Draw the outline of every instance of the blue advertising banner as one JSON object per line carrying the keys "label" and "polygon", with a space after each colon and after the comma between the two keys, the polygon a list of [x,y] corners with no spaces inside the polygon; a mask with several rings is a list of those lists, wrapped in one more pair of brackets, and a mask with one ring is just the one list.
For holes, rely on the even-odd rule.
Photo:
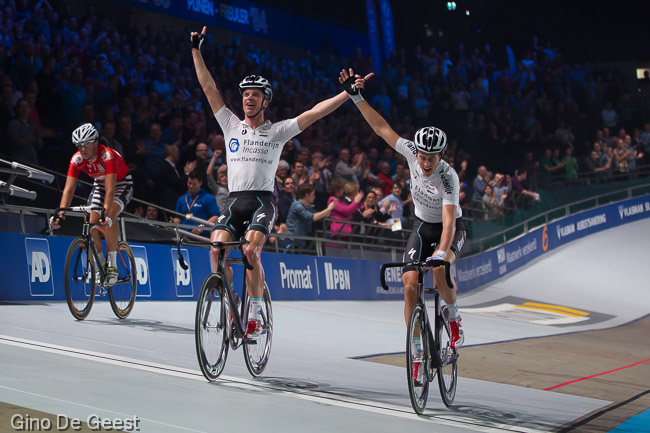
{"label": "blue advertising banner", "polygon": [[[263,253],[262,258],[267,282],[273,299],[280,300],[376,300],[383,299],[398,300],[403,298],[403,286],[400,268],[388,269],[386,280],[390,291],[381,289],[379,271],[382,261],[289,255],[285,254]],[[629,222],[650,217],[650,194],[590,210],[550,223],[495,249],[466,258],[459,259],[454,267],[453,274],[460,292],[472,290],[519,268],[542,254],[581,237]],[[67,250],[73,238],[24,235],[12,233],[0,233],[1,250],[0,257],[0,301],[34,301],[65,300],[64,265]],[[174,246],[154,244],[130,244],[135,256],[138,300],[196,300],[203,281],[210,271],[208,248],[183,247],[180,252],[189,269],[183,269],[178,263],[178,251]],[[239,291],[243,283],[243,266],[234,264],[234,285]],[[427,287],[433,287],[432,274],[428,273]]]}
{"label": "blue advertising banner", "polygon": [[213,0],[116,0],[116,1],[153,12],[162,13],[196,22],[198,31],[203,24],[276,41],[287,45],[303,47],[322,52],[335,49],[337,54],[346,57],[353,57],[357,46],[365,53],[369,52],[368,36],[360,32],[282,11],[271,7],[244,0],[217,1]]}
{"label": "blue advertising banner", "polygon": [[392,10],[389,0],[379,0],[379,5],[381,21],[381,26],[384,45],[384,50],[385,58],[389,60],[391,51],[395,50],[394,28]]}
{"label": "blue advertising banner", "polygon": [[382,64],[381,57],[380,40],[378,18],[374,0],[366,0],[366,11],[368,23],[368,33],[370,49],[370,52],[373,57],[373,67],[376,73],[380,73]]}

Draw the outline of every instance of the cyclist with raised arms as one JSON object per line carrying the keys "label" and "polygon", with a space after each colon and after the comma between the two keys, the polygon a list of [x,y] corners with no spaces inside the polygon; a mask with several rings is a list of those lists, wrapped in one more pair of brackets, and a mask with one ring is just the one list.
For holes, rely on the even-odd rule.
{"label": "cyclist with raised arms", "polygon": [[[100,144],[98,140],[99,135],[93,124],[85,123],[72,132],[72,141],[78,150],[71,158],[66,180],[59,207],[69,207],[75,190],[80,172],[84,172],[94,179],[93,188],[87,202],[88,206],[103,208],[104,212],[94,211],[90,212],[90,224],[101,223],[105,230],[105,236],[107,247],[108,262],[106,280],[106,285],[114,285],[118,277],[117,268],[117,252],[119,232],[117,218],[131,200],[133,193],[133,182],[128,168],[123,158],[117,151]],[[102,267],[106,265],[100,235],[93,229],[91,233]],[[50,226],[54,229],[60,228],[61,221],[66,217],[64,211],[50,218]],[[99,270],[96,270],[96,279],[99,284]]]}
{"label": "cyclist with raised arms", "polygon": [[[260,317],[264,284],[264,272],[261,261],[261,252],[267,236],[272,230],[277,211],[273,195],[274,178],[284,144],[312,124],[332,112],[348,100],[349,96],[345,91],[316,105],[295,118],[273,123],[264,119],[264,111],[272,100],[273,93],[270,83],[261,76],[247,76],[239,84],[245,118],[241,120],[225,106],[222,96],[204,62],[200,49],[206,30],[204,26],[201,33],[192,32],[190,36],[192,54],[198,79],[225,137],[228,172],[228,188],[230,192],[224,212],[218,219],[211,236],[212,241],[226,242],[239,239],[244,234],[249,243],[243,247],[243,253],[254,269],[246,273],[246,285],[251,300],[248,325],[245,338],[257,338],[262,328]],[[219,249],[211,248],[211,264],[213,271],[217,269]],[[232,268],[227,270],[232,276]]]}
{"label": "cyclist with raised arms", "polygon": [[[414,229],[408,240],[403,261],[434,261],[443,260],[453,263],[459,255],[466,238],[466,229],[462,218],[462,211],[459,205],[459,182],[457,174],[451,166],[441,159],[447,144],[446,134],[441,130],[432,126],[421,128],[416,132],[414,142],[397,135],[382,116],[373,109],[362,97],[360,91],[364,86],[365,80],[373,75],[362,78],[349,69],[341,71],[339,80],[375,133],[381,137],[394,149],[406,158],[409,166],[411,178],[411,193],[415,207],[416,221],[413,225]],[[440,294],[447,305],[452,336],[452,347],[460,346],[464,338],[457,303],[455,289],[450,289],[446,281],[444,267],[436,267],[434,271],[434,278]],[[405,307],[404,313],[407,324],[411,310],[417,301],[418,274],[414,268],[404,267],[403,272]],[[420,342],[415,339],[416,350],[421,349]]]}

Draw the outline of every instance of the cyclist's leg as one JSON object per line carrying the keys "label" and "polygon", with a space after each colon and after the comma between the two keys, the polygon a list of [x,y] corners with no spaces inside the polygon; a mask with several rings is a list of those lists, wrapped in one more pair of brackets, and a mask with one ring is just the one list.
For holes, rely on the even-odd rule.
{"label": "cyclist's leg", "polygon": [[[226,242],[231,242],[233,238],[231,233],[226,230],[218,229],[211,232],[211,241]],[[219,255],[220,249],[211,247],[210,254],[210,260],[212,272],[217,272],[218,268],[219,260]],[[233,271],[230,264],[226,263],[226,271],[228,280],[232,282]],[[225,253],[227,257],[231,248],[226,248]]]}
{"label": "cyclist's leg", "polygon": [[266,234],[260,231],[254,230],[249,230],[245,236],[249,243],[243,247],[243,252],[253,269],[246,272],[246,285],[250,298],[262,298],[263,294],[265,277],[261,261],[261,255],[262,249],[266,241]]}
{"label": "cyclist's leg", "polygon": [[[409,237],[403,257],[403,262],[421,261],[432,253],[433,249],[429,225],[416,218],[414,228]],[[404,315],[406,324],[408,324],[413,306],[417,303],[417,298],[418,271],[414,267],[406,266],[403,270],[404,293],[405,303]]]}
{"label": "cyclist's leg", "polygon": [[[454,289],[450,289],[446,280],[444,267],[439,267],[434,269],[434,278],[439,292],[444,301],[449,305],[456,303],[456,284],[452,275],[452,282],[454,286]],[[459,255],[466,238],[466,229],[462,219],[457,219],[456,224],[456,229],[450,250],[446,254],[445,260],[452,264],[453,264]]]}
{"label": "cyclist's leg", "polygon": [[404,312],[405,320],[408,326],[408,323],[412,309],[415,305],[417,301],[417,295],[418,273],[416,270],[411,270],[403,272],[402,277],[404,284],[404,297],[405,303]]}

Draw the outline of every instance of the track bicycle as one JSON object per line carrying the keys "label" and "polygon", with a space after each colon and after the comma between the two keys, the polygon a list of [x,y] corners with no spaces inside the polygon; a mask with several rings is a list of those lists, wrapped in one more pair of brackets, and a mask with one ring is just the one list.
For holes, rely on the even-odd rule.
{"label": "track bicycle", "polygon": [[203,376],[211,382],[216,380],[224,369],[229,348],[235,350],[243,346],[245,364],[252,377],[260,377],[264,371],[270,357],[273,329],[273,319],[271,299],[268,287],[264,282],[262,321],[262,332],[256,340],[243,338],[248,325],[249,298],[246,288],[246,276],[244,275],[241,297],[236,293],[225,269],[226,263],[244,264],[244,272],[253,269],[242,252],[241,259],[226,257],[226,248],[232,247],[240,249],[249,242],[243,238],[239,241],[224,242],[212,241],[187,242],[179,237],[177,243],[179,262],[182,269],[187,269],[180,251],[181,244],[208,245],[219,249],[218,272],[210,273],[204,280],[199,293],[195,317],[195,341],[198,360]]}
{"label": "track bicycle", "polygon": [[[443,402],[448,407],[452,405],[455,397],[457,385],[457,362],[459,355],[457,349],[451,347],[451,332],[448,320],[448,313],[446,305],[440,301],[440,296],[437,289],[424,289],[424,277],[430,267],[444,266],[447,283],[450,288],[454,288],[450,275],[450,262],[439,260],[427,263],[423,262],[387,263],[382,265],[380,272],[381,285],[385,290],[389,289],[385,281],[385,269],[395,267],[414,266],[418,272],[417,302],[411,311],[407,329],[406,352],[407,381],[410,400],[414,411],[418,414],[423,414],[428,398],[429,383],[433,381],[437,375],[440,394]],[[425,302],[425,294],[434,294],[434,305],[433,328],[428,315]],[[413,338],[420,334],[422,352],[415,353]],[[420,380],[414,376],[414,367],[416,363],[424,372],[424,378]]]}
{"label": "track bicycle", "polygon": [[111,307],[115,315],[121,319],[128,317],[132,310],[135,302],[137,289],[136,267],[133,253],[127,242],[122,241],[118,242],[116,267],[118,272],[117,281],[113,284],[107,284],[107,270],[108,260],[101,266],[96,248],[91,236],[91,230],[97,230],[103,235],[103,229],[98,225],[90,226],[90,211],[101,211],[103,217],[103,207],[79,206],[55,209],[55,215],[61,211],[80,212],[84,214],[84,219],[81,236],[74,239],[67,251],[65,262],[64,279],[67,304],[72,315],[78,320],[84,320],[89,314],[94,302],[95,296],[104,296],[108,294]]}

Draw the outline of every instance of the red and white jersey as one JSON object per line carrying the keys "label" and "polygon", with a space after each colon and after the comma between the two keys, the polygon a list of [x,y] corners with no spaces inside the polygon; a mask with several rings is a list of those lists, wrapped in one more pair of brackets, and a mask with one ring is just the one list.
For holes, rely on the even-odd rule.
{"label": "red and white jersey", "polygon": [[71,177],[78,178],[80,171],[84,172],[98,182],[104,182],[107,174],[116,174],[116,181],[123,180],[129,174],[129,170],[122,156],[117,152],[100,144],[97,148],[97,153],[91,162],[83,158],[79,151],[74,154],[71,159],[67,175]]}

